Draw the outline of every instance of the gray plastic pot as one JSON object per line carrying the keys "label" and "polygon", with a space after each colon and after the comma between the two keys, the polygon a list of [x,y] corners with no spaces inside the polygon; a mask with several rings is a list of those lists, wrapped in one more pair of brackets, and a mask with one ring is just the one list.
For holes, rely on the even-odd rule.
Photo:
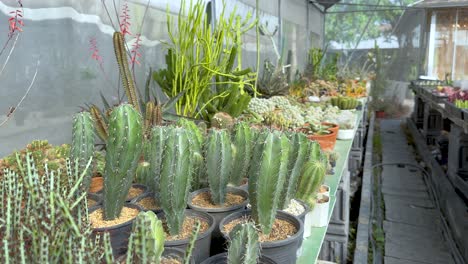
{"label": "gray plastic pot", "polygon": [[131,188],[135,188],[143,190],[143,192],[139,195],[137,195],[137,196],[130,199],[126,199],[126,202],[130,202],[146,194],[147,192],[148,194],[148,187],[144,185],[140,184],[132,184]]}
{"label": "gray plastic pot", "polygon": [[[119,256],[125,253],[127,249],[128,243],[128,239],[132,230],[133,223],[135,219],[134,219],[112,227],[93,228],[93,235],[101,234],[105,233],[109,233],[110,237],[111,246],[113,251],[113,256]],[[125,204],[124,207],[127,207],[137,209],[141,212],[141,207],[137,205],[133,204]],[[91,213],[96,210],[103,207],[102,206],[98,206],[93,208],[88,211]]]}
{"label": "gray plastic pot", "polygon": [[[276,218],[287,221],[294,225],[298,231],[293,235],[286,239],[278,241],[266,242],[260,243],[262,255],[270,258],[274,260],[279,264],[287,264],[296,263],[297,256],[296,253],[301,244],[304,230],[303,227],[303,222],[298,218],[290,214],[281,211],[277,211]],[[251,210],[247,211],[234,213],[228,216],[221,221],[219,226],[220,230],[223,230],[224,225],[234,220],[251,215]],[[222,233],[223,236],[227,239],[229,239],[228,234]]]}
{"label": "gray plastic pot", "polygon": [[[181,263],[183,263],[185,256],[185,252],[179,249],[175,248],[164,248],[164,250],[162,254],[162,258],[169,258],[177,260]],[[116,262],[119,263],[126,263],[126,259],[127,255],[125,254],[116,259]],[[191,257],[190,262],[190,264],[194,264],[195,263],[193,259],[193,257]]]}
{"label": "gray plastic pot", "polygon": [[92,200],[96,202],[97,203],[89,208],[100,205],[102,204],[102,195],[95,193],[88,193],[87,196],[87,200]]}
{"label": "gray plastic pot", "polygon": [[[211,257],[202,262],[201,264],[227,264],[227,253],[222,253]],[[270,258],[265,256],[261,256],[258,261],[257,263],[260,264],[277,264],[277,262],[276,262]]]}
{"label": "gray plastic pot", "polygon": [[[305,220],[305,216],[310,210],[310,208],[307,204],[300,200],[296,199],[293,199],[296,201],[304,207],[304,212],[299,215],[295,216],[298,218],[302,221],[303,224]],[[282,209],[281,211],[283,211]]]}
{"label": "gray plastic pot", "polygon": [[[208,258],[210,255],[211,238],[215,225],[214,226],[215,221],[213,217],[207,213],[190,210],[185,210],[185,216],[192,216],[200,218],[208,222],[209,228],[204,232],[199,234],[194,246],[193,253],[193,258],[196,264],[200,263],[204,260]],[[168,248],[175,248],[185,251],[189,243],[189,239],[183,239],[179,240],[165,241],[164,246]],[[157,215],[159,219],[165,219],[164,212],[162,212]]]}
{"label": "gray plastic pot", "polygon": [[192,204],[192,199],[198,194],[206,192],[210,192],[209,188],[200,189],[189,194],[188,204],[189,208],[196,211],[203,212],[207,213],[214,217],[215,221],[215,228],[213,232],[213,237],[222,237],[218,226],[221,220],[227,216],[231,214],[236,212],[245,211],[246,206],[249,202],[248,197],[248,192],[239,188],[227,187],[227,192],[233,194],[239,195],[245,198],[243,203],[236,205],[228,207],[220,208],[205,208]]}
{"label": "gray plastic pot", "polygon": [[[137,197],[133,199],[132,199],[130,203],[136,204],[140,206],[141,207],[143,211],[147,211],[150,209],[147,209],[142,206],[138,204],[138,202],[145,198],[149,197],[153,197],[154,199],[154,193],[150,192],[146,192],[146,193]],[[162,212],[162,209],[152,209],[150,210],[157,214]]]}

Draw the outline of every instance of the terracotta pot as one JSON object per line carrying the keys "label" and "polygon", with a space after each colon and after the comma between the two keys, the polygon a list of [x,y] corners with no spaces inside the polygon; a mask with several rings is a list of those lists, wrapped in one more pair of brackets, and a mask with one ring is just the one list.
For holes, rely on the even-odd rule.
{"label": "terracotta pot", "polygon": [[91,180],[90,186],[89,193],[98,193],[102,191],[103,189],[104,181],[103,177],[92,177]]}
{"label": "terracotta pot", "polygon": [[332,123],[326,122],[322,122],[322,125],[330,126],[332,126],[328,129],[333,132],[334,137],[335,141],[337,139],[337,135],[339,130],[339,125]]}
{"label": "terracotta pot", "polygon": [[385,118],[386,116],[385,111],[376,111],[375,114],[376,114],[376,118]]}
{"label": "terracotta pot", "polygon": [[332,133],[325,135],[307,135],[307,136],[310,140],[314,140],[318,142],[322,150],[327,151],[331,151],[333,150],[336,143],[336,139],[337,133],[336,131],[332,131]]}

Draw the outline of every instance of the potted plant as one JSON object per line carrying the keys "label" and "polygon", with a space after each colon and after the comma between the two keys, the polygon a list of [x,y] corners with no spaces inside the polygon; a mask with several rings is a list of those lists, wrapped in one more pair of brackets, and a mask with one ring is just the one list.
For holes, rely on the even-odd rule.
{"label": "potted plant", "polygon": [[[263,250],[263,255],[267,256],[281,263],[295,263],[296,259],[296,252],[302,239],[303,225],[299,218],[278,210],[279,201],[283,187],[288,171],[290,143],[286,135],[278,131],[271,132],[266,130],[259,133],[257,138],[252,157],[252,163],[249,169],[249,197],[252,210],[234,213],[224,218],[220,223],[220,229],[223,235],[228,239],[230,233],[237,224],[246,222],[249,218],[254,220],[258,227],[262,237],[260,246]],[[277,232],[280,228],[282,232]]]}
{"label": "potted plant", "polygon": [[237,186],[242,189],[247,190],[248,182],[248,171],[251,161],[252,153],[256,135],[257,130],[250,127],[247,123],[243,122],[239,122],[235,124],[232,136],[232,142],[235,149],[235,154],[233,160],[233,165],[232,172],[230,178],[230,182],[233,186]]}
{"label": "potted plant", "polygon": [[140,114],[129,104],[124,104],[115,108],[112,112],[109,118],[109,135],[106,146],[107,150],[105,159],[106,163],[104,173],[103,205],[90,212],[89,218],[95,234],[109,232],[113,249],[115,256],[125,251],[128,235],[132,227],[133,221],[138,214],[140,210],[139,206],[131,204],[124,204],[135,174],[137,164],[142,148],[142,122]]}
{"label": "potted plant", "polygon": [[299,127],[299,131],[305,133],[310,140],[314,140],[318,142],[323,150],[325,151],[329,150],[333,150],[336,142],[336,138],[337,132],[335,131],[330,130],[330,126],[329,125],[321,124],[308,124],[310,125],[300,128]]}
{"label": "potted plant", "polygon": [[340,128],[337,135],[337,139],[342,140],[350,140],[354,138],[354,136],[355,128],[354,130],[355,124],[355,120],[353,119],[348,119],[344,121],[343,121],[340,123],[339,124]]}
{"label": "potted plant", "polygon": [[154,149],[150,158],[153,167],[160,174],[154,174],[153,189],[155,192],[155,200],[159,202],[163,212],[157,216],[164,222],[166,236],[165,247],[178,248],[185,251],[189,244],[190,231],[198,220],[201,222],[200,234],[195,242],[194,261],[199,263],[210,255],[211,234],[214,229],[214,218],[207,213],[190,210],[186,210],[189,193],[192,181],[196,172],[196,165],[201,156],[195,149],[195,133],[190,126],[185,127],[165,126],[157,126],[152,129],[150,144],[159,147]]}
{"label": "potted plant", "polygon": [[243,224],[237,225],[228,236],[232,238],[230,241],[228,251],[227,253],[218,254],[207,259],[201,264],[250,264],[254,263],[265,264],[273,264],[277,262],[265,256],[259,257],[260,250],[259,237],[256,229],[254,223],[249,222]]}

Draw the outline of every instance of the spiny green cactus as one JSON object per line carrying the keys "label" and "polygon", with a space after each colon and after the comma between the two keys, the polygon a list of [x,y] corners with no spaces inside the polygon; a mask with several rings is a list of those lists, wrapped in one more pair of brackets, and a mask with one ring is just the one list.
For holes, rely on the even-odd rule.
{"label": "spiny green cactus", "polygon": [[229,236],[231,239],[228,251],[227,263],[231,264],[256,264],[258,259],[260,250],[258,233],[253,222],[249,222],[242,224],[238,225],[230,232]]}
{"label": "spiny green cactus", "polygon": [[127,56],[127,52],[125,46],[125,40],[123,34],[120,32],[114,32],[113,39],[114,50],[120,74],[125,91],[130,104],[141,114],[141,110],[137,92],[129,67]]}
{"label": "spiny green cactus", "polygon": [[211,194],[211,199],[214,204],[224,204],[227,192],[227,185],[229,181],[232,170],[232,163],[233,153],[229,133],[225,130],[220,130],[212,129],[209,133],[206,144],[206,168]]}
{"label": "spiny green cactus", "polygon": [[289,173],[283,188],[282,194],[280,199],[279,208],[284,209],[288,207],[291,200],[294,196],[296,191],[299,178],[305,164],[312,148],[312,142],[302,133],[291,133],[289,138],[291,142],[291,149],[289,157],[289,161],[288,170]]}
{"label": "spiny green cactus", "polygon": [[187,249],[185,253],[184,260],[184,264],[190,264],[191,262],[191,258],[195,244],[196,241],[198,237],[201,227],[201,223],[198,219],[197,221],[194,227],[193,227],[189,242]]}
{"label": "spiny green cactus", "polygon": [[252,163],[249,170],[249,197],[252,207],[252,215],[256,223],[260,225],[261,231],[265,234],[270,234],[273,223],[275,219],[280,197],[288,170],[290,143],[285,135],[277,131],[272,132],[264,131],[258,135],[255,147],[253,152]]}
{"label": "spiny green cactus", "polygon": [[99,137],[104,141],[106,141],[108,136],[108,126],[106,120],[105,120],[97,106],[93,105],[89,109],[95,124],[96,130]]}
{"label": "spiny green cactus", "polygon": [[150,180],[152,183],[152,174],[150,168],[151,167],[149,162],[145,161],[141,161],[140,163],[139,161],[136,171],[135,182],[146,186],[151,189],[150,186]]}
{"label": "spiny green cactus", "polygon": [[211,120],[211,127],[221,129],[226,129],[230,130],[233,128],[234,124],[234,119],[228,114],[224,112],[219,112],[215,114],[214,114]]}
{"label": "spiny green cactus", "polygon": [[129,249],[127,255],[127,263],[148,263],[159,264],[164,248],[165,235],[162,223],[152,211],[145,212],[140,212],[133,223],[133,230],[129,239]]}
{"label": "spiny green cactus", "polygon": [[307,203],[312,208],[315,204],[314,200],[317,192],[320,186],[323,182],[324,178],[326,174],[326,164],[323,159],[323,157],[316,159],[311,157],[305,165],[301,177],[296,195],[296,199],[297,198]]}
{"label": "spiny green cactus", "polygon": [[251,162],[252,152],[254,145],[254,133],[248,124],[241,122],[236,124],[234,128],[234,132],[232,141],[235,148],[235,153],[233,163],[233,169],[231,174],[231,178],[230,182],[237,186],[241,184],[242,179],[248,177],[247,173],[249,166]]}
{"label": "spiny green cactus", "polygon": [[141,115],[129,104],[123,104],[114,109],[109,119],[109,136],[107,141],[106,164],[104,174],[104,190],[103,194],[104,220],[112,220],[119,217],[121,211],[135,175],[136,170],[142,149],[142,141],[143,127]]}
{"label": "spiny green cactus", "polygon": [[[93,121],[90,113],[86,112],[82,112],[75,115],[73,122],[72,137],[72,142],[71,146],[70,157],[72,162],[78,162],[80,170],[83,170],[90,158],[93,157],[95,137]],[[92,174],[92,170],[87,170],[87,174],[83,182],[83,190],[88,190]]]}
{"label": "spiny green cactus", "polygon": [[159,126],[154,126],[151,130],[150,138],[147,146],[145,150],[145,159],[149,162],[150,166],[149,170],[150,172],[144,183],[152,192],[158,195],[159,191],[159,179],[162,159],[164,147],[164,142],[166,135],[167,131],[165,127]]}
{"label": "spiny green cactus", "polygon": [[164,211],[170,235],[175,235],[179,233],[183,223],[184,217],[184,212],[186,207],[193,174],[193,159],[191,149],[189,132],[185,129],[177,127],[165,127],[165,134],[166,135],[163,152],[160,175],[160,186],[165,186],[159,190],[161,206]]}

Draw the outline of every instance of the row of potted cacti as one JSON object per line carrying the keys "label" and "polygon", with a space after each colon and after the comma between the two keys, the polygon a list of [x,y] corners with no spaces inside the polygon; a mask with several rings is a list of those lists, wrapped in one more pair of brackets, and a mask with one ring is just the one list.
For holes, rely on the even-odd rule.
{"label": "row of potted cacti", "polygon": [[[110,115],[104,174],[104,187],[102,193],[102,205],[90,210],[90,220],[95,233],[109,232],[115,255],[125,253],[126,241],[133,222],[141,207],[134,203],[125,203],[128,193],[139,167],[144,166],[139,177],[151,190],[155,202],[159,204],[162,210],[159,215],[165,225],[166,239],[165,246],[185,249],[188,244],[187,230],[191,230],[194,220],[200,220],[202,224],[200,235],[194,243],[194,259],[197,264],[209,256],[211,239],[220,239],[229,235],[228,229],[247,218],[253,220],[266,240],[260,242],[265,255],[274,257],[280,263],[291,263],[295,261],[296,253],[303,236],[303,220],[279,210],[287,210],[293,198],[304,201],[309,207],[315,204],[315,195],[327,172],[327,159],[317,143],[308,139],[304,134],[254,129],[243,123],[236,124],[232,131],[212,129],[205,135],[192,121],[179,121],[177,126],[154,126],[148,139],[143,136],[140,114],[131,106],[125,104],[115,108]],[[74,132],[72,147],[78,164],[89,156],[87,145],[93,144],[88,135],[88,120],[85,113],[79,113],[73,127],[79,130]],[[282,237],[269,237],[275,227],[289,231]],[[233,186],[239,185],[248,175],[248,192]],[[191,183],[197,183],[200,188],[206,182],[209,188],[189,193],[193,188]],[[245,204],[250,202],[251,211],[245,211]],[[303,206],[302,218],[307,206]],[[187,210],[187,203],[193,210]],[[87,174],[85,182],[90,180]]]}

